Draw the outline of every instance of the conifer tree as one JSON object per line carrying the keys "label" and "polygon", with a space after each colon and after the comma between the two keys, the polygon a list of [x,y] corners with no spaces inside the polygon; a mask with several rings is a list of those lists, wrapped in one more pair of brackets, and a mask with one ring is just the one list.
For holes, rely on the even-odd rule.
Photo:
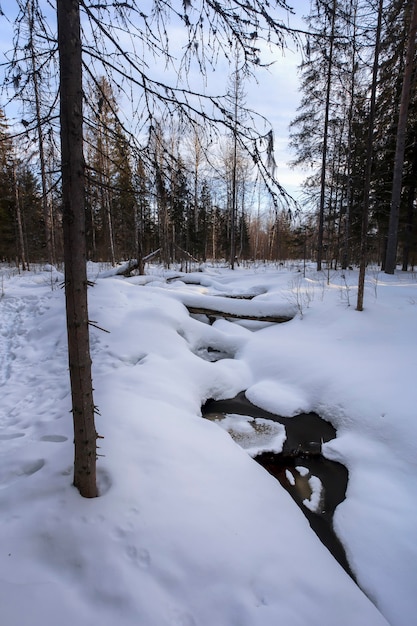
{"label": "conifer tree", "polygon": [[152,214],[151,199],[151,185],[149,177],[146,171],[145,165],[140,155],[137,155],[135,162],[135,170],[133,176],[133,180],[135,196],[135,253],[138,263],[138,267],[140,274],[144,274],[143,258],[157,249],[158,245],[157,238],[157,229],[155,221]]}
{"label": "conifer tree", "polygon": [[415,55],[417,30],[417,0],[409,0],[408,5],[410,11],[409,22],[409,26],[404,64],[404,68],[402,74],[402,84],[398,115],[393,172],[393,177],[391,197],[389,226],[385,266],[385,272],[389,274],[393,274],[396,266],[398,231],[402,185],[404,161],[406,146],[406,136],[409,104],[411,99],[412,79],[416,69]]}
{"label": "conifer tree", "polygon": [[114,148],[112,183],[112,210],[114,229],[115,242],[121,258],[125,260],[136,258],[138,250],[138,243],[136,231],[136,199],[134,186],[133,165],[130,148],[126,137],[121,129],[116,129],[116,140]]}
{"label": "conifer tree", "polygon": [[0,259],[10,262],[17,257],[15,230],[15,184],[14,161],[14,154],[13,143],[9,133],[8,124],[3,111],[0,108]]}
{"label": "conifer tree", "polygon": [[95,426],[88,320],[85,221],[84,204],[85,188],[83,146],[83,118],[82,57],[79,0],[57,0],[58,44],[60,63],[60,107],[62,194],[64,237],[65,285],[68,343],[68,355],[71,385],[75,451],[74,466],[74,484],[82,496],[91,498],[98,496],[96,478],[96,444],[97,434]]}

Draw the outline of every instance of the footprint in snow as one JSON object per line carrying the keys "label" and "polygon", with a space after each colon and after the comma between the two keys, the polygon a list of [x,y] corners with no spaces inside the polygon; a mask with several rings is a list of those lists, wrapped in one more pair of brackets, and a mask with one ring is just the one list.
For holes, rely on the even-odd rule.
{"label": "footprint in snow", "polygon": [[18,462],[9,464],[8,471],[1,475],[0,476],[0,488],[6,488],[12,484],[17,480],[24,476],[31,476],[36,473],[43,468],[45,464],[45,460],[41,458],[29,461],[22,463]]}
{"label": "footprint in snow", "polygon": [[25,435],[25,433],[19,433],[21,432],[17,433],[1,434],[0,435],[0,441],[3,440],[3,441],[10,440],[22,437],[26,436]]}
{"label": "footprint in snow", "polygon": [[139,549],[132,545],[128,545],[126,548],[126,553],[129,559],[136,565],[141,569],[148,569],[150,565],[151,559],[148,550],[144,549]]}
{"label": "footprint in snow", "polygon": [[47,442],[63,442],[68,440],[69,439],[65,436],[57,435],[45,435],[40,438],[40,441]]}

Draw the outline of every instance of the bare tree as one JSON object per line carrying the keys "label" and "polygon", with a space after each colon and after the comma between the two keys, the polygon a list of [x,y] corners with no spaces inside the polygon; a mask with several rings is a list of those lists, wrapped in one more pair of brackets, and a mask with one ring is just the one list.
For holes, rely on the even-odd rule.
{"label": "bare tree", "polygon": [[58,45],[60,64],[60,111],[62,190],[64,241],[65,283],[69,365],[71,384],[75,450],[74,471],[74,484],[84,497],[97,497],[96,474],[96,444],[97,434],[95,429],[88,319],[84,194],[83,122],[82,53],[80,30],[80,0],[57,0]]}
{"label": "bare tree", "polygon": [[29,266],[26,260],[26,255],[24,238],[22,218],[19,188],[16,172],[16,159],[14,159],[12,164],[13,176],[13,180],[15,191],[15,206],[16,216],[17,230],[19,245],[19,254],[22,264],[22,268],[24,271],[29,269]]}
{"label": "bare tree", "polygon": [[53,68],[54,64],[54,51],[50,46],[52,36],[49,25],[40,7],[38,0],[17,0],[18,14],[15,21],[15,41],[13,50],[6,55],[10,60],[5,69],[5,86],[13,86],[14,93],[12,97],[21,103],[22,125],[23,131],[16,133],[19,140],[19,147],[26,160],[30,160],[34,156],[34,146],[37,145],[37,152],[36,156],[39,160],[40,179],[42,191],[42,205],[45,245],[47,260],[51,263],[55,262],[53,219],[49,177],[47,170],[47,147],[54,113],[57,102],[56,89],[52,88],[53,96],[43,88],[56,73]]}
{"label": "bare tree", "polygon": [[36,128],[38,141],[42,194],[42,204],[45,229],[45,238],[47,254],[49,263],[55,264],[55,252],[53,244],[52,227],[52,217],[48,191],[45,154],[41,110],[41,96],[40,92],[38,71],[36,65],[36,49],[34,39],[35,29],[34,18],[36,0],[31,0],[27,5],[27,17],[29,34],[28,49],[32,73],[32,78],[36,123]]}
{"label": "bare tree", "polygon": [[232,130],[231,178],[230,209],[230,268],[234,269],[236,254],[236,234],[237,212],[237,178],[238,156],[238,125],[244,99],[243,80],[245,73],[244,68],[241,63],[240,56],[241,56],[239,48],[234,49],[234,70],[230,79],[230,83],[228,95],[231,104],[233,125]]}
{"label": "bare tree", "polygon": [[[85,498],[97,496],[96,473],[96,438],[88,326],[85,217],[84,204],[85,183],[83,151],[83,73],[91,78],[104,74],[120,95],[134,104],[133,117],[138,121],[135,129],[119,120],[121,128],[129,132],[130,141],[146,160],[148,153],[145,137],[155,137],[155,126],[175,117],[214,135],[218,130],[219,125],[235,133],[258,167],[265,184],[277,204],[288,200],[288,196],[273,175],[270,165],[272,161],[271,130],[256,130],[255,113],[251,112],[251,122],[240,123],[228,109],[225,94],[204,96],[203,91],[194,90],[187,82],[169,84],[150,75],[150,59],[162,59],[165,67],[174,65],[167,25],[169,18],[176,19],[183,27],[185,51],[178,69],[186,78],[192,63],[196,63],[202,75],[206,75],[207,66],[213,67],[221,54],[229,60],[234,44],[240,48],[244,67],[248,69],[262,65],[259,43],[282,47],[289,30],[284,21],[278,17],[276,10],[290,11],[285,0],[274,0],[266,6],[262,0],[251,0],[242,4],[239,0],[226,0],[221,3],[202,0],[195,6],[186,1],[180,10],[161,0],[152,0],[148,16],[144,13],[142,4],[135,0],[130,2],[74,0],[57,0],[59,71],[61,159],[65,276],[69,366],[70,370],[75,444],[74,484]],[[27,13],[27,0],[17,0],[20,22]],[[44,39],[54,52],[55,42],[48,36]],[[143,58],[137,57],[140,49],[145,51]],[[258,120],[264,125],[267,121],[259,115]],[[25,57],[26,46],[19,47]],[[38,8],[42,0],[33,0]]]}
{"label": "bare tree", "polygon": [[[152,130],[157,123],[164,128],[169,127],[174,119],[190,128],[197,127],[199,136],[208,138],[208,143],[213,143],[225,129],[233,134],[235,122],[226,94],[219,93],[218,84],[207,90],[207,76],[221,55],[231,62],[234,48],[240,49],[242,70],[252,75],[263,62],[260,44],[283,48],[286,36],[291,32],[278,12],[291,10],[284,0],[273,0],[266,9],[262,0],[253,0],[244,3],[234,0],[217,3],[205,0],[195,3],[183,2],[183,12],[177,10],[169,4],[155,0],[151,4],[151,10],[145,14],[141,5],[135,0],[131,3],[107,2],[94,3],[81,0],[80,4],[84,13],[85,45],[85,72],[90,73],[105,73],[125,102],[134,104],[124,127],[130,134],[130,141],[140,149],[145,160],[147,147],[143,142],[145,136],[152,138]],[[248,118],[236,125],[240,143],[255,162],[271,194],[278,206],[291,200],[273,174],[268,157],[272,144],[266,139],[271,137],[270,126],[265,118],[248,110]],[[170,39],[168,21],[176,20],[177,40]],[[150,71],[149,58],[154,60],[155,74]],[[187,75],[192,68],[194,81],[191,85]],[[164,74],[164,80],[158,80],[158,67]],[[195,84],[195,76],[201,76],[201,84]],[[120,42],[119,32],[123,34],[123,47]],[[140,48],[147,52],[138,55]],[[168,76],[176,77],[170,83]],[[130,47],[125,46],[125,42],[131,42]],[[137,122],[133,129],[132,119]],[[107,56],[102,50],[111,52]]]}

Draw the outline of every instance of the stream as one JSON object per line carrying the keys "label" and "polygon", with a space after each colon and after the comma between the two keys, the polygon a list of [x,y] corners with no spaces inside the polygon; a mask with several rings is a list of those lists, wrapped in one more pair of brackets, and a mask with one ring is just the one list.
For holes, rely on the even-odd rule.
{"label": "stream", "polygon": [[[242,392],[232,399],[215,401],[210,399],[202,408],[203,417],[220,423],[227,417],[227,429],[235,440],[240,443],[242,429],[240,416],[247,416],[247,428],[253,430],[256,440],[256,430],[264,432],[268,429],[268,424],[277,423],[285,427],[286,438],[281,453],[262,452],[254,456],[255,460],[280,482],[300,508],[308,520],[312,529],[338,562],[351,577],[355,580],[348,563],[344,549],[333,528],[333,515],[336,508],[345,498],[348,479],[348,471],[342,464],[328,460],[321,453],[321,444],[335,438],[336,432],[332,425],[314,413],[303,413],[290,418],[282,417],[268,412],[247,401],[246,394]],[[236,431],[233,427],[234,418],[236,422]]]}

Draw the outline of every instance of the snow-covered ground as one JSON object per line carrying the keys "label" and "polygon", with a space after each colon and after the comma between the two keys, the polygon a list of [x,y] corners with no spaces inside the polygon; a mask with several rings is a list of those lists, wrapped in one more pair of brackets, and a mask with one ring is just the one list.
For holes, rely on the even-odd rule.
{"label": "snow-covered ground", "polygon": [[[0,270],[0,626],[276,626],[378,626],[409,626],[417,621],[417,280],[415,274],[399,272],[394,276],[368,271],[364,312],[355,311],[357,273],[319,275],[310,269],[305,277],[294,267],[258,267],[229,270],[215,267],[167,281],[171,274],[153,266],[146,277],[123,278],[100,273],[91,265],[90,318],[107,331],[91,328],[95,401],[101,413],[95,425],[102,436],[98,469],[101,497],[91,500],[82,499],[71,485],[73,452],[62,275],[54,269],[19,274],[3,266]],[[205,399],[232,397],[243,389],[254,404],[284,416],[314,410],[337,427],[337,438],[323,446],[327,457],[341,461],[350,469],[347,497],[335,512],[335,527],[360,586],[356,586],[312,532],[304,516],[278,482],[252,459],[254,442],[239,446],[218,424],[202,418],[200,408]],[[203,316],[190,317],[184,304],[250,314],[296,313],[292,321],[282,324],[218,320],[211,326]],[[283,432],[271,428],[271,448],[282,444]],[[218,351],[228,357],[211,363],[208,349]],[[251,300],[235,300],[224,296],[255,295]]]}

